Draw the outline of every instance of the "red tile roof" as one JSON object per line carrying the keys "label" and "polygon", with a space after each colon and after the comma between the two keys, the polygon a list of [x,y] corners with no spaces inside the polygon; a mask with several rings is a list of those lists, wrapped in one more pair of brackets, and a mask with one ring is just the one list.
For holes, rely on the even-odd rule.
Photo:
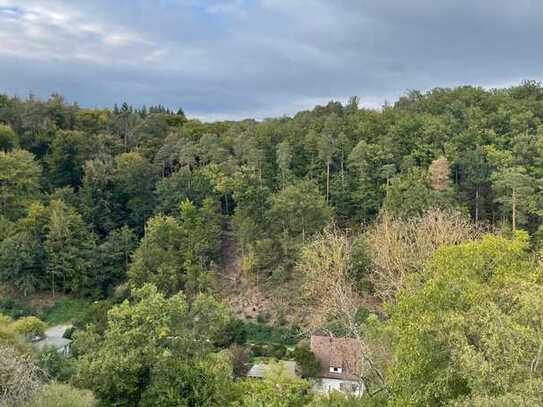
{"label": "red tile roof", "polygon": [[[320,363],[321,367],[320,377],[327,378],[334,378],[346,380],[359,380],[360,376],[360,370],[362,363],[361,358],[362,354],[360,345],[356,339],[350,338],[342,338],[330,336],[322,334],[313,334],[311,337],[311,350]],[[341,368],[341,373],[337,372],[330,372],[330,367],[335,368]]]}

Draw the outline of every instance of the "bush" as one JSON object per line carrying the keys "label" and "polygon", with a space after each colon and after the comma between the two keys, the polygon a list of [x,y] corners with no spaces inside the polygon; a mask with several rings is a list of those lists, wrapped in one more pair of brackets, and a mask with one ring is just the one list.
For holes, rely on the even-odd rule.
{"label": "bush", "polygon": [[20,319],[12,323],[11,327],[15,332],[28,338],[39,336],[43,336],[47,325],[42,321],[38,318],[33,316],[29,316]]}
{"label": "bush", "polygon": [[5,151],[11,150],[15,148],[19,145],[19,138],[17,134],[8,126],[0,124],[0,150]]}
{"label": "bush", "polygon": [[0,313],[1,313],[10,317],[13,319],[17,319],[28,316],[33,315],[33,312],[26,306],[19,301],[11,298],[6,298],[4,299],[0,299]]}
{"label": "bush", "polygon": [[244,322],[238,319],[232,319],[228,325],[226,326],[222,336],[217,342],[216,345],[223,348],[229,347],[229,346],[234,344],[241,345],[245,344],[247,340],[247,331]]}
{"label": "bush", "polygon": [[105,330],[107,326],[107,315],[108,311],[112,308],[113,304],[107,300],[98,301],[91,304],[87,307],[86,312],[79,316],[74,322],[74,327],[77,329],[85,329],[87,325],[91,324],[95,325],[98,334],[102,334]]}
{"label": "bush", "polygon": [[301,375],[304,377],[316,377],[320,369],[320,365],[318,360],[315,357],[313,353],[307,345],[303,346],[296,347],[292,354],[300,370]]}
{"label": "bush", "polygon": [[355,319],[358,324],[364,324],[367,320],[370,315],[370,311],[366,308],[365,307],[361,307],[359,308],[358,308],[355,315]]}
{"label": "bush", "polygon": [[65,357],[65,356],[53,349],[49,349],[42,352],[39,356],[38,364],[47,374],[49,378],[61,381],[66,382],[72,377],[75,372],[75,360],[70,358]]}
{"label": "bush", "polygon": [[267,312],[259,312],[256,318],[257,322],[261,324],[263,324],[267,323],[270,319],[270,314]]}
{"label": "bush", "polygon": [[247,333],[247,341],[259,343],[276,343],[286,345],[295,345],[299,340],[301,334],[299,328],[293,326],[287,327],[273,327],[266,325],[249,322],[244,325]]}
{"label": "bush", "polygon": [[271,347],[271,356],[272,356],[277,359],[282,359],[286,356],[287,352],[287,348],[284,345],[280,344],[273,344]]}
{"label": "bush", "polygon": [[77,389],[69,385],[57,383],[51,383],[46,385],[36,398],[32,402],[31,406],[48,407],[92,407],[97,404],[93,395],[90,391]]}
{"label": "bush", "polygon": [[369,280],[369,276],[372,270],[372,260],[369,245],[364,235],[356,237],[352,243],[351,268],[350,277],[355,284],[360,293],[372,293],[372,287]]}
{"label": "bush", "polygon": [[270,356],[270,352],[267,346],[265,345],[260,344],[256,344],[252,346],[251,351],[253,357],[266,357]]}
{"label": "bush", "polygon": [[73,335],[75,331],[75,329],[73,326],[66,329],[63,335],[63,338],[70,339],[72,339]]}
{"label": "bush", "polygon": [[12,318],[6,315],[0,313],[0,326],[5,326],[11,323],[12,322]]}

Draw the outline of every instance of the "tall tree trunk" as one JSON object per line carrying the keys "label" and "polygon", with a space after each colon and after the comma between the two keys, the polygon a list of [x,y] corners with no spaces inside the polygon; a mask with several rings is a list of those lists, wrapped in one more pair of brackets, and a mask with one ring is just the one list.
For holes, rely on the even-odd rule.
{"label": "tall tree trunk", "polygon": [[477,224],[479,217],[479,186],[478,184],[476,188],[475,203],[475,221]]}
{"label": "tall tree trunk", "polygon": [[341,162],[341,174],[342,186],[344,189],[345,184],[344,179],[344,154],[342,151]]}
{"label": "tall tree trunk", "polygon": [[458,177],[459,179],[458,171],[458,167],[459,166],[455,165],[455,184],[458,184]]}
{"label": "tall tree trunk", "polygon": [[513,187],[512,194],[512,229],[514,233],[516,230],[516,192],[515,187]]}
{"label": "tall tree trunk", "polygon": [[329,200],[329,195],[330,177],[330,161],[327,161],[327,173],[326,190],[326,202],[330,201]]}

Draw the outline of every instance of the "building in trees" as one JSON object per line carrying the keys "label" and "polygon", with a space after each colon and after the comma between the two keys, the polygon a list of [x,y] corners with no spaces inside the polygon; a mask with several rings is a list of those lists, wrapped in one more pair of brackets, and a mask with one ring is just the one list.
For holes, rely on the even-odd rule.
{"label": "building in trees", "polygon": [[329,393],[333,391],[339,391],[361,396],[364,392],[365,388],[360,378],[362,357],[360,344],[355,338],[337,337],[321,333],[314,333],[311,337],[311,350],[320,364],[320,370],[318,374],[318,380],[314,382],[313,388],[316,392],[323,393]]}

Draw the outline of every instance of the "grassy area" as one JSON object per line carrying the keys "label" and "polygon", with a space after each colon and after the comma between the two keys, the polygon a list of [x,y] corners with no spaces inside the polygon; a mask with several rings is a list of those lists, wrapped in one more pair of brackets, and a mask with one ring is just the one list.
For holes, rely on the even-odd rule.
{"label": "grassy area", "polygon": [[266,343],[281,344],[287,346],[292,346],[299,342],[300,338],[300,330],[295,327],[273,327],[268,325],[249,322],[245,324],[245,329],[247,333],[247,341],[254,343]]}
{"label": "grassy area", "polygon": [[42,317],[43,320],[50,325],[60,324],[68,322],[72,322],[84,316],[90,305],[89,301],[81,299],[61,299],[52,306],[44,311]]}

